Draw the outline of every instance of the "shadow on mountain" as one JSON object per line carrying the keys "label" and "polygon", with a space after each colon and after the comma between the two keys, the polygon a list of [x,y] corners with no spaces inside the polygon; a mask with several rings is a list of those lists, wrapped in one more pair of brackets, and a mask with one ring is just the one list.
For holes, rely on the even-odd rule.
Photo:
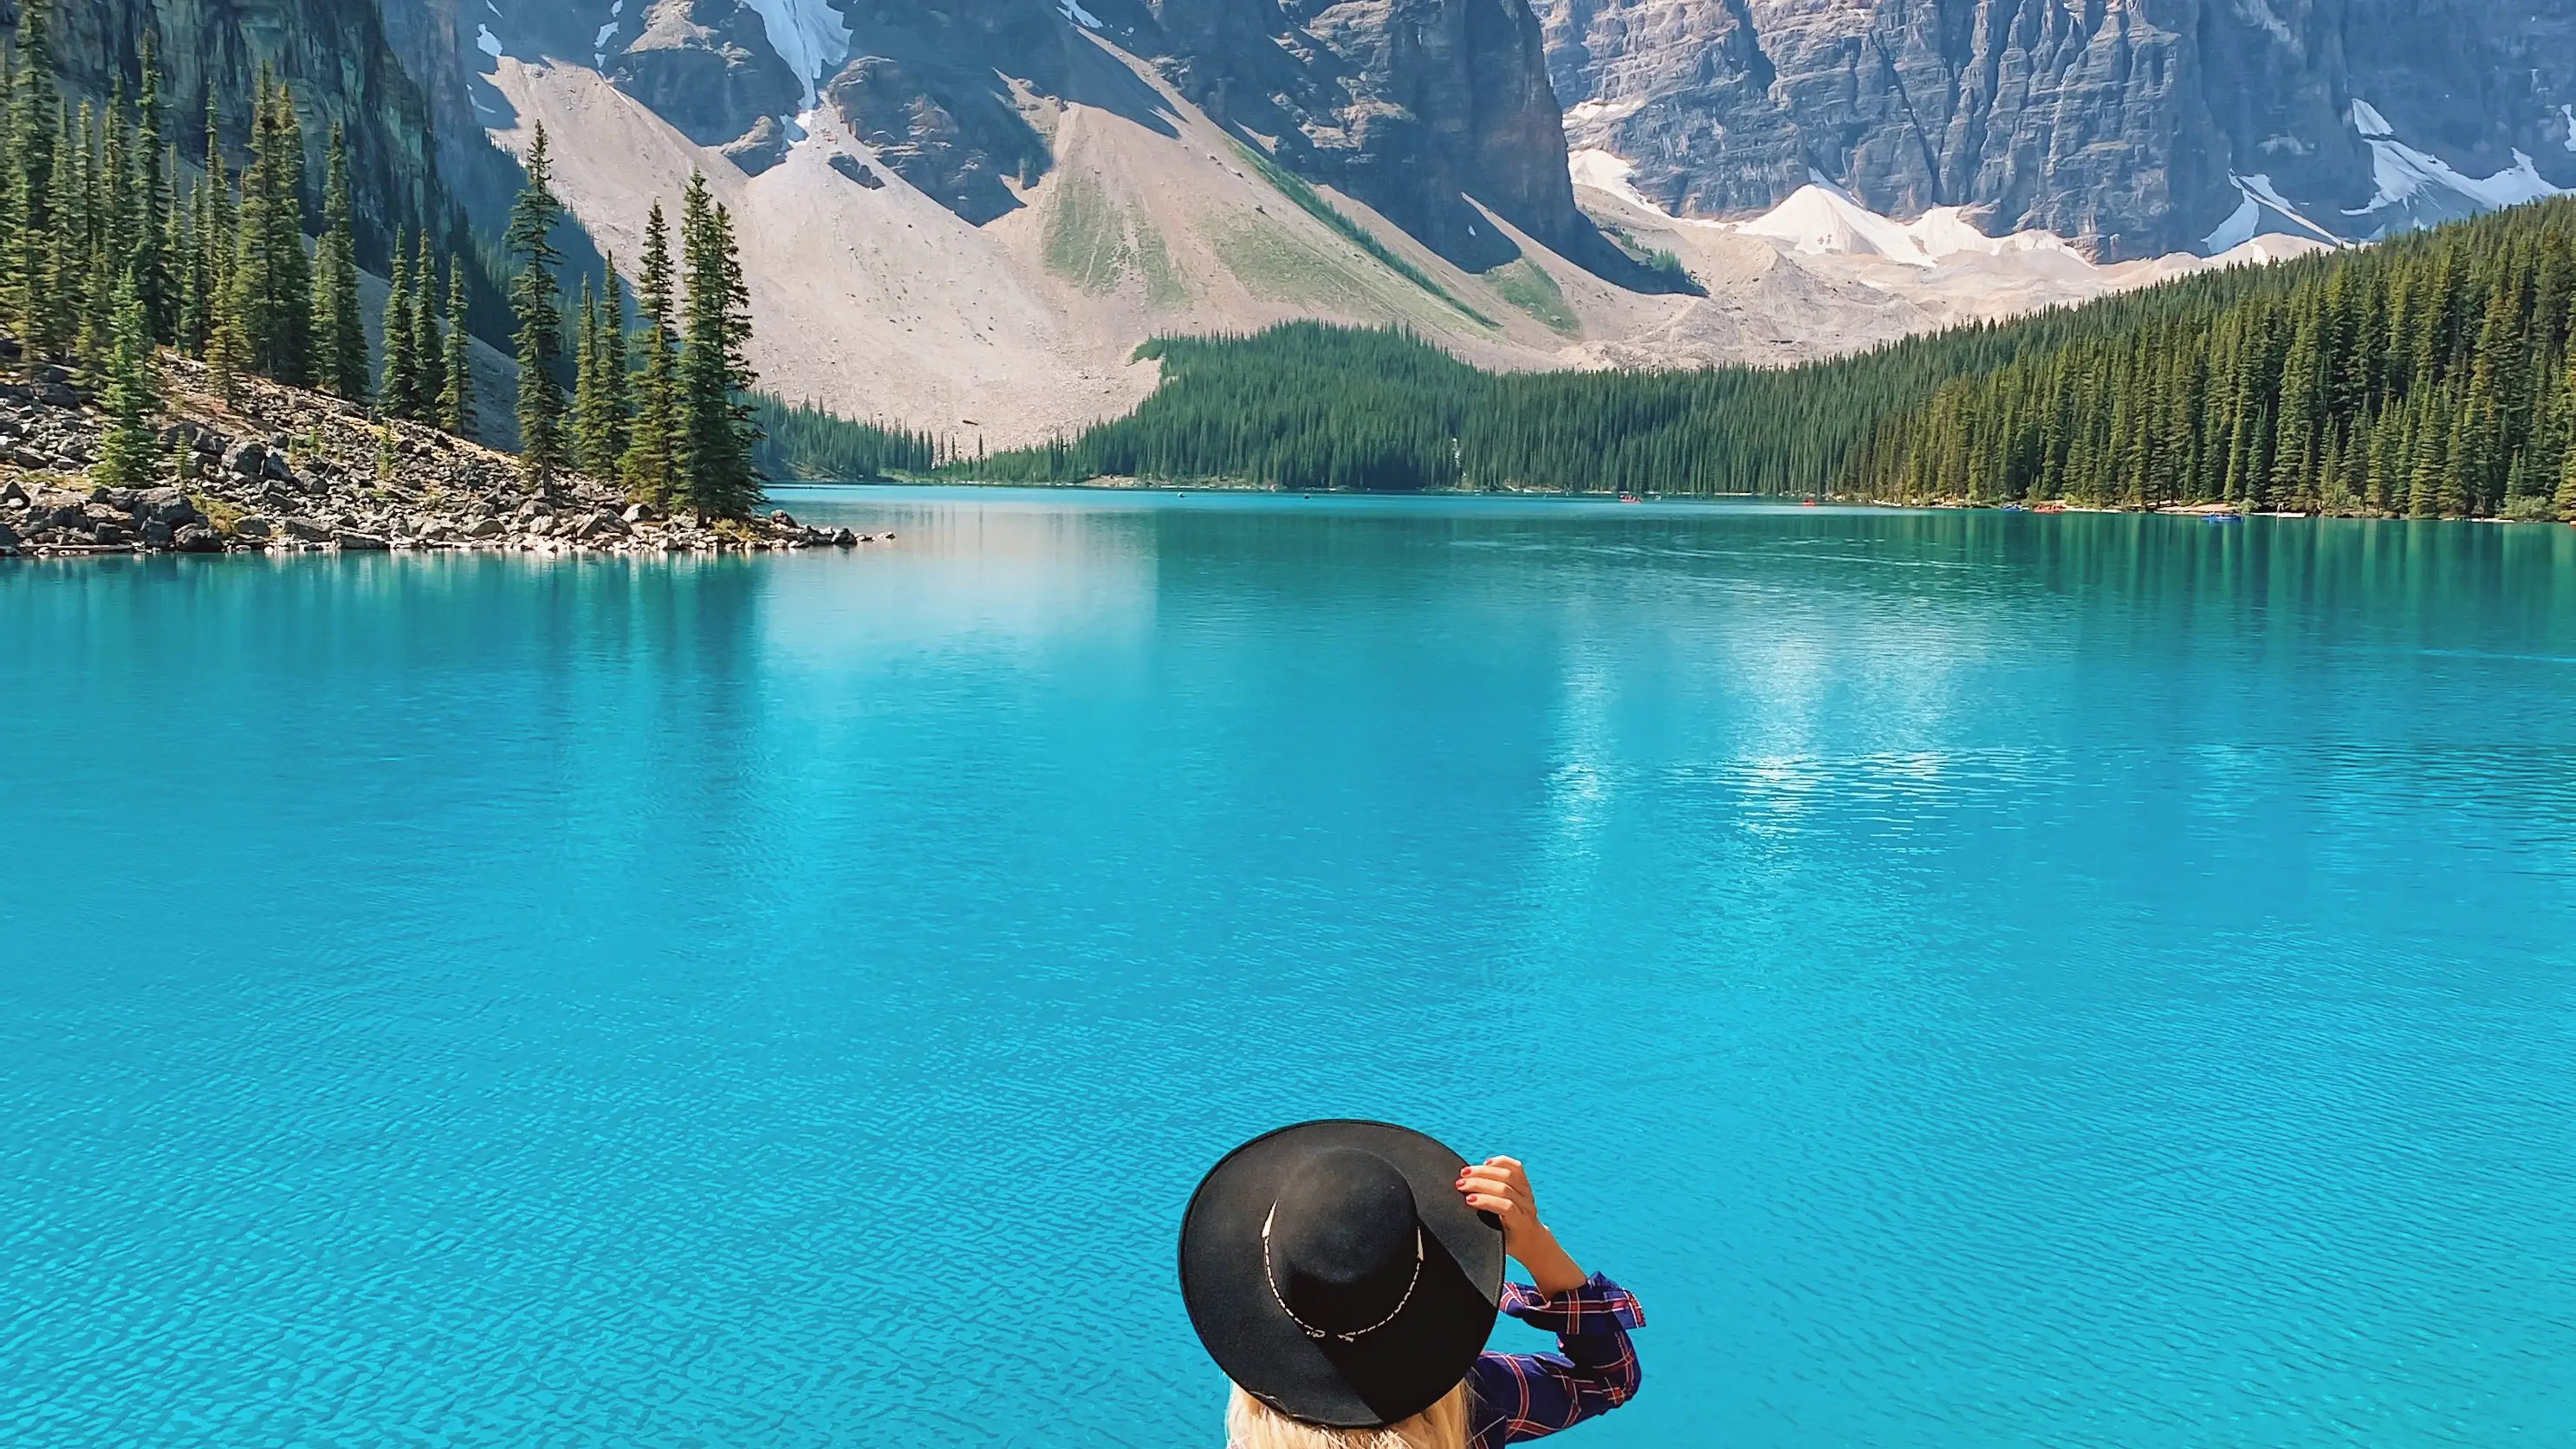
{"label": "shadow on mountain", "polygon": [[902,17],[861,18],[853,28],[853,57],[823,89],[823,96],[856,137],[904,180],[969,222],[981,226],[1022,206],[1018,192],[1036,184],[1051,168],[1054,131],[1066,104],[1079,103],[1118,115],[1170,139],[1180,135],[1175,121],[1152,88],[1046,7],[996,12],[966,0],[930,0]]}

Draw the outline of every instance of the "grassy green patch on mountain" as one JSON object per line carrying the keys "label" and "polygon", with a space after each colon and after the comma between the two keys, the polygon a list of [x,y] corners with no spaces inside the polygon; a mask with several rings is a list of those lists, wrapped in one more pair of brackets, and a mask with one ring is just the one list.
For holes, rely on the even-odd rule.
{"label": "grassy green patch on mountain", "polygon": [[1388,248],[1372,234],[1329,203],[1304,180],[1289,172],[1258,150],[1237,140],[1234,149],[1276,190],[1379,263],[1473,321],[1490,328],[1498,325],[1489,317],[1469,306],[1408,260]]}
{"label": "grassy green patch on mountain", "polygon": [[1483,273],[1484,278],[1505,301],[1534,317],[1558,333],[1570,337],[1580,334],[1580,322],[1567,304],[1555,280],[1533,260],[1526,256]]}
{"label": "grassy green patch on mountain", "polygon": [[1043,238],[1044,261],[1049,271],[1068,281],[1087,294],[1102,295],[1114,289],[1126,271],[1130,258],[1122,215],[1095,178],[1079,171],[1060,174],[1049,208]]}

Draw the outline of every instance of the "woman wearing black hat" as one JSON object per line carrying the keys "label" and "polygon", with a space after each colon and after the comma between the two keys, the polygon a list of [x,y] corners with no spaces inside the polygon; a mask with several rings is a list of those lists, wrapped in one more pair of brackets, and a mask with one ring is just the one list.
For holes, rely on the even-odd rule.
{"label": "woman wearing black hat", "polygon": [[[1202,1343],[1236,1386],[1227,1413],[1228,1449],[1492,1449],[1549,1434],[1627,1402],[1640,1382],[1627,1331],[1643,1323],[1635,1299],[1600,1275],[1585,1276],[1537,1217],[1521,1164],[1504,1156],[1473,1165],[1422,1133],[1381,1122],[1318,1121],[1280,1129],[1235,1149],[1201,1182],[1185,1216],[1179,1253],[1184,1300]],[[1488,1354],[1482,1349],[1498,1311],[1559,1334],[1560,1354]],[[1532,1285],[1503,1282],[1506,1255],[1530,1271]]]}

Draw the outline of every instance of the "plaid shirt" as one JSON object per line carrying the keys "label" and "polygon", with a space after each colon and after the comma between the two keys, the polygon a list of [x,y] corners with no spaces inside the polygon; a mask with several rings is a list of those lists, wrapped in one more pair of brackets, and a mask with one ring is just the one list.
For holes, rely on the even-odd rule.
{"label": "plaid shirt", "polygon": [[1596,1273],[1582,1285],[1551,1298],[1519,1283],[1505,1283],[1500,1311],[1559,1336],[1561,1352],[1537,1354],[1483,1353],[1469,1374],[1469,1449],[1494,1449],[1551,1434],[1628,1402],[1640,1383],[1640,1368],[1626,1331],[1643,1326],[1643,1315],[1633,1295]]}

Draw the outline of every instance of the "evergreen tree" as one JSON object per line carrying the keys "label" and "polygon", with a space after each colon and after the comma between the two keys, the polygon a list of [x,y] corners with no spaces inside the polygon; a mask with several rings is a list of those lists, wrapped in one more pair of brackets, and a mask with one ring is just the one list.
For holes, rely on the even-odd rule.
{"label": "evergreen tree", "polygon": [[237,344],[239,340],[238,316],[232,316],[231,265],[236,226],[232,189],[220,143],[220,119],[214,90],[209,89],[205,118],[206,145],[196,213],[192,223],[192,245],[189,264],[192,313],[188,320],[189,350],[211,360],[215,338],[230,315]]}
{"label": "evergreen tree", "polygon": [[280,302],[279,267],[273,250],[278,230],[271,221],[276,202],[277,140],[273,133],[274,110],[269,98],[272,79],[264,63],[255,77],[249,136],[249,161],[241,173],[228,285],[223,299],[224,319],[238,330],[248,367],[273,375],[282,337],[276,312]]}
{"label": "evergreen tree", "polygon": [[627,445],[627,360],[620,281],[611,262],[604,275],[604,297],[594,295],[586,278],[581,303],[574,415],[575,456],[582,471],[598,478],[614,478]]}
{"label": "evergreen tree", "polygon": [[511,287],[519,375],[517,413],[523,474],[541,490],[550,490],[555,478],[570,463],[563,428],[563,399],[552,369],[560,353],[562,327],[555,271],[560,258],[550,236],[561,208],[551,189],[551,169],[545,128],[537,124],[525,162],[526,181],[514,203],[504,242],[519,266]]}
{"label": "evergreen tree", "polygon": [[275,332],[266,370],[274,379],[293,386],[310,386],[313,381],[314,334],[309,301],[312,294],[311,262],[303,244],[304,154],[300,124],[289,89],[280,82],[270,92],[272,169],[268,184],[266,224],[272,229],[269,245],[274,291],[268,305]]}
{"label": "evergreen tree", "polygon": [[57,98],[48,199],[44,207],[50,234],[42,250],[45,265],[30,299],[29,339],[44,356],[67,357],[76,345],[83,310],[81,304],[87,277],[87,232],[81,159],[75,148],[69,108]]}
{"label": "evergreen tree", "polygon": [[618,470],[628,496],[657,506],[669,506],[678,491],[676,458],[680,419],[677,360],[678,348],[674,279],[666,219],[658,200],[648,211],[644,250],[637,281],[643,360],[632,382],[633,408],[628,444]]}
{"label": "evergreen tree", "polygon": [[323,232],[314,269],[313,326],[318,378],[323,389],[350,400],[364,400],[368,392],[369,359],[359,306],[359,276],[356,258],[343,127],[336,123],[331,128],[327,149]]}
{"label": "evergreen tree", "polygon": [[705,517],[746,517],[761,497],[751,455],[758,436],[746,394],[754,381],[745,353],[751,325],[728,211],[712,202],[702,174],[694,173],[683,200],[682,267],[687,285],[687,307],[679,360],[682,502]]}
{"label": "evergreen tree", "polygon": [[2554,502],[2561,518],[2576,523],[2576,347],[2570,347],[2566,378],[2563,386],[2561,412],[2568,420],[2568,438],[2562,454]]}
{"label": "evergreen tree", "polygon": [[243,172],[231,271],[224,305],[234,313],[250,367],[280,382],[301,387],[313,381],[312,277],[301,231],[303,158],[300,127],[290,92],[262,65],[254,86],[249,164]]}
{"label": "evergreen tree", "polygon": [[571,414],[571,441],[574,467],[585,473],[595,473],[599,451],[604,447],[600,395],[600,374],[605,359],[599,336],[600,314],[588,277],[584,278],[574,322],[575,381]]}
{"label": "evergreen tree", "polygon": [[593,475],[604,480],[614,479],[630,441],[633,400],[627,317],[624,310],[624,283],[612,256],[604,258],[601,332],[599,344],[604,362],[601,380],[601,403],[605,416],[605,445]]}
{"label": "evergreen tree", "polygon": [[412,391],[417,374],[409,261],[400,230],[396,231],[391,250],[390,283],[382,315],[383,370],[378,391],[381,410],[387,417],[408,420],[418,416],[418,403]]}
{"label": "evergreen tree", "polygon": [[9,321],[29,345],[25,358],[31,369],[58,333],[48,290],[53,284],[58,233],[53,213],[55,142],[59,101],[54,81],[51,42],[52,0],[23,0],[17,35],[17,78],[13,87],[10,129],[16,151],[16,165],[10,169],[8,215],[14,231],[0,243],[6,250],[5,302]]}
{"label": "evergreen tree", "polygon": [[80,108],[74,136],[73,192],[69,206],[72,246],[62,273],[72,292],[75,326],[72,353],[95,378],[101,375],[112,346],[115,273],[112,187],[105,183],[106,159],[100,147],[107,127],[86,100]]}
{"label": "evergreen tree", "polygon": [[442,386],[439,398],[439,425],[453,435],[470,436],[475,429],[476,419],[470,363],[470,341],[465,318],[466,304],[461,267],[451,261],[448,277],[447,316]]}
{"label": "evergreen tree", "polygon": [[15,254],[13,240],[19,232],[14,219],[16,180],[22,160],[17,127],[17,56],[0,48],[0,326],[12,321],[9,305],[9,278]]}
{"label": "evergreen tree", "polygon": [[135,116],[134,150],[138,167],[134,201],[135,250],[132,262],[140,301],[155,341],[168,343],[178,339],[177,288],[169,242],[173,205],[156,30],[146,28],[138,49],[140,84]]}
{"label": "evergreen tree", "polygon": [[131,270],[113,287],[113,336],[104,373],[103,402],[106,418],[94,479],[107,487],[144,487],[152,483],[157,457],[153,419],[161,404],[153,339]]}
{"label": "evergreen tree", "polygon": [[418,421],[435,425],[439,414],[439,399],[444,385],[445,353],[438,313],[437,270],[425,227],[417,236],[412,278],[413,294],[408,310],[411,319],[413,375],[410,391]]}

